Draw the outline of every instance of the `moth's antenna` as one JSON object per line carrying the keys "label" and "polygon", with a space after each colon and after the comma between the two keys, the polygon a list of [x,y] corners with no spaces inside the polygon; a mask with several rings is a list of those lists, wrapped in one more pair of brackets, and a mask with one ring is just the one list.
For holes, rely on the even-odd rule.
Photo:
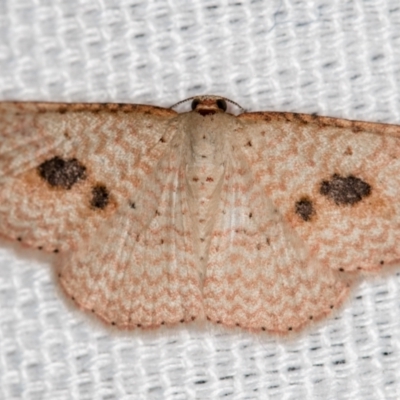
{"label": "moth's antenna", "polygon": [[172,109],[178,106],[183,103],[193,99],[199,96],[193,96],[188,98],[187,98],[176,103],[169,107],[171,109]]}

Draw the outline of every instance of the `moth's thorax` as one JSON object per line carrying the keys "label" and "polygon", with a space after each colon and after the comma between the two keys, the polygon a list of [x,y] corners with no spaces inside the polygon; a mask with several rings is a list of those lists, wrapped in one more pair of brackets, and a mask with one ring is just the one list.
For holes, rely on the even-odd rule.
{"label": "moth's thorax", "polygon": [[219,113],[212,115],[203,116],[194,111],[185,115],[184,130],[187,137],[187,141],[190,158],[189,163],[198,164],[214,164],[219,165],[224,161],[227,135],[226,125],[232,122],[232,116],[230,115]]}

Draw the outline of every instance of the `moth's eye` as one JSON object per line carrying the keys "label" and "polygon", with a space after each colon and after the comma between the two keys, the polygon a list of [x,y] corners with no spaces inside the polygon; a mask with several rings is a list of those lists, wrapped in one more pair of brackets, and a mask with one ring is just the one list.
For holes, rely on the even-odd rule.
{"label": "moth's eye", "polygon": [[227,109],[227,104],[225,100],[223,99],[218,99],[216,102],[217,105],[219,109],[223,110],[225,112]]}
{"label": "moth's eye", "polygon": [[198,105],[199,105],[200,101],[198,98],[196,98],[192,101],[191,105],[191,109],[194,110],[195,110]]}

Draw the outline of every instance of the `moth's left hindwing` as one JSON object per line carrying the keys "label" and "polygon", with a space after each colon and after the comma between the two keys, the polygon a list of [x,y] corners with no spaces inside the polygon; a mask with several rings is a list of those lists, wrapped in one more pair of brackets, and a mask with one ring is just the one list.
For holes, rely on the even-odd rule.
{"label": "moth's left hindwing", "polygon": [[169,140],[168,129],[170,122],[176,115],[175,111],[146,106],[103,104],[0,103],[0,235],[19,241],[27,245],[50,251],[66,250],[94,232],[100,221],[114,213],[122,202],[128,202],[141,182],[141,169],[151,167],[152,162],[156,162],[165,149],[163,145]]}

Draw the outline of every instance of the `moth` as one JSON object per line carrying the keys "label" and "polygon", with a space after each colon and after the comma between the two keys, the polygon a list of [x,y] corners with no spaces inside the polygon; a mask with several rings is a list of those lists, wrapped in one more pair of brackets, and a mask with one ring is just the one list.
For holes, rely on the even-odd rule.
{"label": "moth", "polygon": [[121,329],[152,328],[197,320],[208,320],[231,327],[282,334],[299,330],[340,307],[360,275],[379,271],[384,266],[398,262],[400,258],[400,126],[291,113],[253,112],[235,115],[229,111],[232,106],[226,98],[200,95],[192,99],[190,111],[179,113],[171,109],[144,105],[102,104],[0,103],[0,232],[2,236],[44,251],[57,253],[56,269],[63,292],[82,309]]}

